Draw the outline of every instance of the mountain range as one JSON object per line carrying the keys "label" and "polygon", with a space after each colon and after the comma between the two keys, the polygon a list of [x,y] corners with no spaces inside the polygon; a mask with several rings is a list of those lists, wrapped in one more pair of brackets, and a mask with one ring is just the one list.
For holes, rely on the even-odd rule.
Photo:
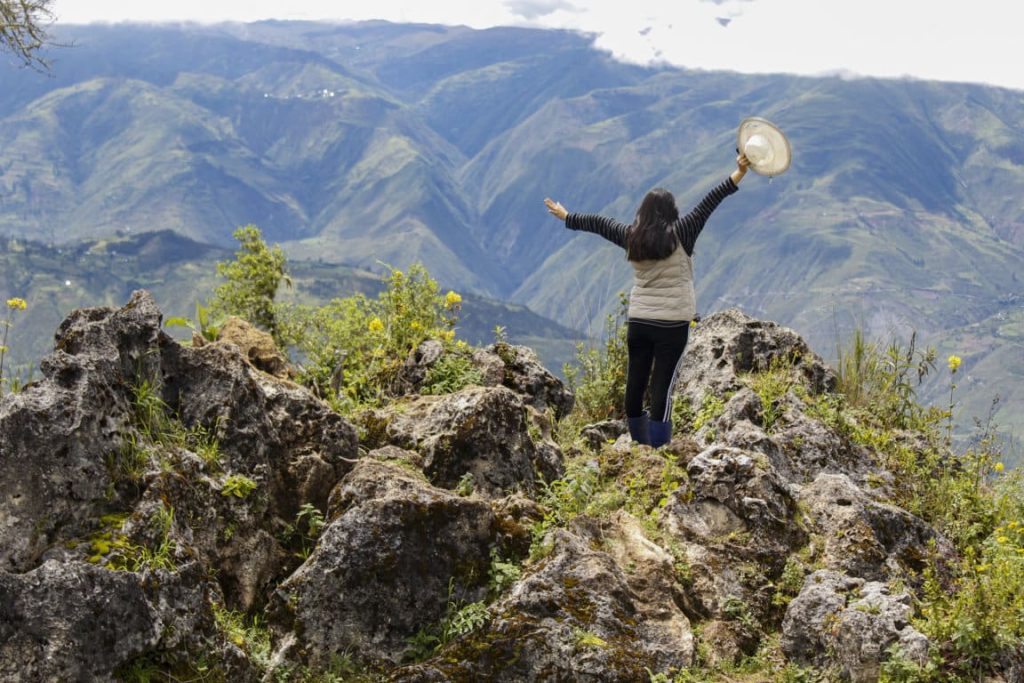
{"label": "mountain range", "polygon": [[[825,357],[858,326],[874,338],[909,337],[939,347],[940,366],[923,390],[926,397],[948,403],[949,375],[940,360],[953,353],[965,360],[957,380],[958,417],[962,431],[1000,394],[995,420],[1020,434],[1024,422],[1024,93],[984,86],[913,81],[722,73],[623,64],[594,48],[585,34],[515,28],[482,30],[412,24],[264,22],[254,24],[61,27],[51,76],[8,68],[0,70],[0,235],[33,240],[49,250],[168,229],[188,240],[196,262],[232,245],[233,228],[253,222],[308,268],[376,269],[421,261],[446,286],[521,305],[560,324],[558,338],[594,333],[629,283],[630,271],[620,252],[593,236],[570,233],[546,213],[540,200],[551,195],[572,210],[607,213],[628,223],[643,192],[656,185],[670,188],[685,211],[733,168],[736,125],[749,114],[770,118],[789,135],[795,155],[790,172],[771,180],[751,175],[715,213],[697,245],[698,300],[703,314],[734,305],[798,329]],[[174,268],[187,273],[192,252]]]}

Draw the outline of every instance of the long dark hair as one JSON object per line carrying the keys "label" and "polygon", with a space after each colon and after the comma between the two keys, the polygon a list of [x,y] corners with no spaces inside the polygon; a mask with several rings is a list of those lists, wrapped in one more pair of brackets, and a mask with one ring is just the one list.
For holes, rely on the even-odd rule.
{"label": "long dark hair", "polygon": [[626,245],[627,257],[629,261],[658,260],[666,258],[678,247],[678,240],[671,226],[679,217],[678,211],[673,194],[664,188],[655,188],[646,194],[637,211],[635,220],[626,235]]}

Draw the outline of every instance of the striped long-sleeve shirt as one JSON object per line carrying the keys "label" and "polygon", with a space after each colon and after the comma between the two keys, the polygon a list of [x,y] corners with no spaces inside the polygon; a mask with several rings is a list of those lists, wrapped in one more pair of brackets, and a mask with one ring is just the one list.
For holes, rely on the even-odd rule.
{"label": "striped long-sleeve shirt", "polygon": [[[693,210],[677,219],[672,226],[678,240],[688,256],[692,256],[695,243],[711,213],[728,196],[736,192],[738,187],[728,178],[709,192]],[[579,230],[597,234],[621,247],[626,249],[626,236],[630,226],[613,219],[596,214],[568,213],[565,222],[566,227],[572,230]]]}

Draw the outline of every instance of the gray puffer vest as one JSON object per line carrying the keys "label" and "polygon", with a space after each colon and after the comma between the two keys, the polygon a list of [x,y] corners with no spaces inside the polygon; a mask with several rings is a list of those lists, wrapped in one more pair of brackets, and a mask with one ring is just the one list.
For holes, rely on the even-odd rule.
{"label": "gray puffer vest", "polygon": [[630,261],[635,271],[634,285],[631,292],[628,313],[629,319],[643,319],[669,321],[679,321],[692,320],[696,313],[696,304],[693,277],[692,259],[680,245],[666,259],[635,261]]}

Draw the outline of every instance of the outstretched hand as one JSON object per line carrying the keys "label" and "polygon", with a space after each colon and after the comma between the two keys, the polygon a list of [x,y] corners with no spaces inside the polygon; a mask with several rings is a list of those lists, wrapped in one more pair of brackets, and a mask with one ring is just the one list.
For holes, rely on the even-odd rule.
{"label": "outstretched hand", "polygon": [[735,185],[738,185],[746,173],[750,165],[750,162],[744,153],[740,153],[736,159],[737,169],[732,173],[730,177]]}
{"label": "outstretched hand", "polygon": [[565,220],[568,214],[567,210],[559,203],[549,198],[545,198],[544,202],[549,212],[554,216],[560,220]]}

